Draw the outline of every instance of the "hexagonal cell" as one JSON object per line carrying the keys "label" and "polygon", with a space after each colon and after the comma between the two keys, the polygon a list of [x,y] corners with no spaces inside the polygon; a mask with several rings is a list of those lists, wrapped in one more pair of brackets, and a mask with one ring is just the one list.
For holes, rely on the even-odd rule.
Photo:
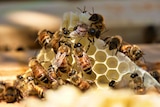
{"label": "hexagonal cell", "polygon": [[97,80],[97,84],[100,86],[107,86],[109,82],[109,81],[106,77],[105,75],[102,75],[98,77]]}
{"label": "hexagonal cell", "polygon": [[91,75],[89,75],[83,72],[83,78],[89,80],[95,80],[96,79],[96,75],[93,71]]}
{"label": "hexagonal cell", "polygon": [[128,63],[130,72],[132,72],[136,70],[137,69],[135,63],[130,61],[126,62]]}
{"label": "hexagonal cell", "polygon": [[118,67],[118,71],[121,73],[125,73],[129,72],[129,66],[127,62],[121,62]]}
{"label": "hexagonal cell", "polygon": [[117,58],[113,56],[114,57],[108,57],[107,61],[106,62],[107,66],[110,68],[116,68],[118,64],[118,62]]}
{"label": "hexagonal cell", "polygon": [[99,62],[104,62],[105,61],[107,56],[105,52],[101,51],[97,51],[95,55],[95,60]]}
{"label": "hexagonal cell", "polygon": [[114,70],[108,70],[106,75],[109,80],[118,80],[120,76],[118,72],[119,71],[117,71],[113,69]]}
{"label": "hexagonal cell", "polygon": [[117,56],[120,61],[122,61],[126,60],[127,56],[124,54],[120,52],[119,53],[118,51]]}
{"label": "hexagonal cell", "polygon": [[93,69],[96,73],[101,74],[105,73],[107,70],[106,64],[105,66],[103,63],[97,63],[99,64],[95,64],[95,67],[94,65]]}

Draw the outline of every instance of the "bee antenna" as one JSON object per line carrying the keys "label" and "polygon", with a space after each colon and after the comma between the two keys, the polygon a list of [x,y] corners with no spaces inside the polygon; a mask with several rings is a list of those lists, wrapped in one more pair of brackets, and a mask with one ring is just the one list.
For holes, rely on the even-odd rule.
{"label": "bee antenna", "polygon": [[80,10],[83,14],[82,8],[81,10],[78,6],[77,9]]}
{"label": "bee antenna", "polygon": [[85,14],[87,11],[86,10],[86,6],[84,6],[84,10]]}
{"label": "bee antenna", "polygon": [[86,6],[84,6],[84,10],[82,11],[83,10],[78,7],[76,8],[79,10],[83,13],[84,13],[88,12],[86,10]]}
{"label": "bee antenna", "polygon": [[92,7],[92,10],[94,14],[94,7]]}
{"label": "bee antenna", "polygon": [[37,37],[34,42],[35,43],[38,41],[38,37]]}
{"label": "bee antenna", "polygon": [[92,6],[92,11],[93,13],[91,13],[89,12],[90,15],[93,15],[94,13],[94,9]]}

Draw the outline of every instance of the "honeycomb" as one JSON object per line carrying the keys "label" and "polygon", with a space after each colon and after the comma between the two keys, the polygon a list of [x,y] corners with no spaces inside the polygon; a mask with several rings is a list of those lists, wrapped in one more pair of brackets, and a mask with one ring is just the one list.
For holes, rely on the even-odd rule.
{"label": "honeycomb", "polygon": [[[77,13],[69,12],[64,14],[63,19],[62,25],[60,29],[61,30],[62,28],[66,28],[71,32],[69,36],[72,38],[70,39],[73,44],[79,42],[84,46],[84,50],[87,50],[88,46],[89,43],[90,45],[89,49],[87,53],[91,61],[92,65],[92,69],[93,73],[90,75],[83,73],[83,78],[88,80],[92,80],[96,83],[97,87],[102,88],[102,89],[109,84],[109,82],[113,80],[117,82],[123,81],[124,82],[129,81],[129,79],[124,79],[122,78],[126,78],[131,74],[135,72],[139,74],[140,76],[144,78],[144,84],[146,88],[148,88],[152,86],[154,86],[159,89],[160,87],[160,85],[149,73],[138,66],[132,61],[124,54],[120,52],[119,51],[116,55],[116,50],[109,50],[108,47],[105,47],[105,43],[104,41],[100,39],[94,38],[95,43],[90,43],[86,35],[82,37],[75,33],[73,29],[79,22],[87,24],[91,24],[90,20],[89,22],[88,20],[90,16],[87,12]],[[49,66],[53,61],[56,55],[52,49],[48,49],[42,48],[39,53],[37,57],[38,60],[41,61],[47,61],[47,63],[43,63],[43,65],[47,70]],[[70,62],[72,66],[76,66],[76,61],[73,54],[72,54],[69,59]]]}

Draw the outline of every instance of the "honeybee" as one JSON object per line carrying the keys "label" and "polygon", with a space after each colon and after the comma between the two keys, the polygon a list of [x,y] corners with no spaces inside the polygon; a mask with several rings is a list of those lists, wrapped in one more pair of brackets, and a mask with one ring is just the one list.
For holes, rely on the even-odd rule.
{"label": "honeybee", "polygon": [[135,93],[138,94],[145,94],[146,93],[146,89],[144,85],[144,81],[142,76],[141,78],[137,73],[133,73],[129,76],[133,79],[130,81],[129,87],[134,90]]}
{"label": "honeybee", "polygon": [[31,69],[33,73],[33,75],[35,79],[35,81],[39,83],[40,84],[42,84],[48,88],[50,83],[47,73],[47,69],[46,71],[45,69],[41,64],[36,58],[32,58],[29,62],[29,66]]}
{"label": "honeybee", "polygon": [[129,57],[133,62],[134,60],[134,62],[138,60],[142,57],[143,57],[144,53],[142,51],[139,46],[135,45],[131,45],[130,44],[126,45],[122,45],[120,49],[120,52],[124,53],[125,55]]}
{"label": "honeybee", "polygon": [[91,81],[87,80],[89,81],[85,80],[84,80],[79,76],[77,71],[75,70],[70,70],[72,71],[68,74],[70,78],[69,78],[71,83],[79,88],[80,90],[85,91],[90,88],[90,86],[95,82]]}
{"label": "honeybee", "polygon": [[14,86],[6,86],[4,93],[4,101],[8,102],[6,103],[11,103],[18,102],[23,99],[23,95],[21,91],[17,88]]}
{"label": "honeybee", "polygon": [[30,86],[28,83],[27,77],[26,74],[20,74],[22,75],[17,75],[17,79],[14,81],[14,86],[20,90],[22,92],[24,93],[22,93],[23,97],[28,97],[30,93],[32,88]]}
{"label": "honeybee", "polygon": [[61,41],[60,45],[61,43],[61,45],[58,49],[57,53],[55,57],[55,59],[53,59],[53,61],[51,65],[50,65],[48,69],[49,77],[51,78],[51,82],[52,80],[54,85],[54,82],[56,85],[56,81],[54,80],[57,80],[58,84],[61,85],[65,84],[65,81],[61,79],[64,77],[62,77],[63,75],[62,73],[68,74],[68,71],[69,73],[71,69],[71,65],[69,61],[69,55],[71,55],[71,44],[69,42],[65,41]]}
{"label": "honeybee", "polygon": [[38,32],[38,38],[39,44],[43,47],[47,48],[49,43],[50,43],[51,39],[51,38],[54,33],[51,32],[45,29],[43,30]]}
{"label": "honeybee", "polygon": [[63,73],[68,73],[71,69],[71,64],[70,64],[68,56],[71,55],[71,45],[66,43],[64,44],[63,44],[58,48],[58,52],[57,55],[61,54],[61,55],[65,56],[61,59],[63,61],[59,61],[62,63],[59,63],[58,68],[59,71]]}
{"label": "honeybee", "polygon": [[76,43],[74,46],[74,55],[77,63],[81,69],[83,71],[87,74],[92,74],[92,65],[89,57],[85,52],[83,48],[81,43]]}
{"label": "honeybee", "polygon": [[44,89],[41,87],[37,85],[35,85],[34,81],[34,77],[29,77],[31,76],[27,77],[28,82],[28,86],[29,84],[32,88],[31,92],[32,90],[32,92],[29,93],[35,95],[36,95],[40,98],[44,98]]}
{"label": "honeybee", "polygon": [[90,13],[91,16],[90,16],[88,20],[92,22],[91,24],[91,28],[93,26],[95,26],[97,30],[98,29],[101,31],[105,29],[106,29],[104,22],[104,19],[102,15],[100,14],[94,13],[94,9],[91,10],[93,10],[93,14]]}
{"label": "honeybee", "polygon": [[78,72],[75,70],[70,70],[72,71],[68,73],[69,78],[71,83],[77,86],[80,82],[81,80],[80,76],[78,76]]}
{"label": "honeybee", "polygon": [[62,33],[61,35],[60,31],[59,31],[55,32],[55,33],[51,39],[49,43],[49,47],[53,48],[53,49],[56,54],[59,47],[60,47],[60,43],[59,43],[62,36]]}
{"label": "honeybee", "polygon": [[113,50],[116,49],[116,53],[114,54],[118,54],[117,53],[120,49],[123,41],[121,36],[117,35],[116,36],[106,37],[104,40],[106,44],[105,45],[105,46],[108,45],[109,50]]}
{"label": "honeybee", "polygon": [[[88,34],[92,37],[100,38],[100,37],[102,33],[103,31],[103,33],[107,31],[106,27],[103,21],[104,21],[103,16],[99,14],[93,12],[93,14],[91,14],[91,18],[90,16],[89,21],[91,21],[92,22],[89,28],[88,29]],[[94,38],[93,39],[94,41]]]}

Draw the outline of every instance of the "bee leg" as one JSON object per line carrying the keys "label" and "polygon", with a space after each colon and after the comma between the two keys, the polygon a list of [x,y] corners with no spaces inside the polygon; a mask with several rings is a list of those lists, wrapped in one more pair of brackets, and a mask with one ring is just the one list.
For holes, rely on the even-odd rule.
{"label": "bee leg", "polygon": [[89,42],[88,46],[86,50],[86,54],[87,53],[90,47],[90,43],[93,42],[90,38],[88,38]]}
{"label": "bee leg", "polygon": [[117,48],[115,54],[116,56],[119,50]]}
{"label": "bee leg", "polygon": [[90,41],[86,50],[86,54],[87,53],[90,47]]}

